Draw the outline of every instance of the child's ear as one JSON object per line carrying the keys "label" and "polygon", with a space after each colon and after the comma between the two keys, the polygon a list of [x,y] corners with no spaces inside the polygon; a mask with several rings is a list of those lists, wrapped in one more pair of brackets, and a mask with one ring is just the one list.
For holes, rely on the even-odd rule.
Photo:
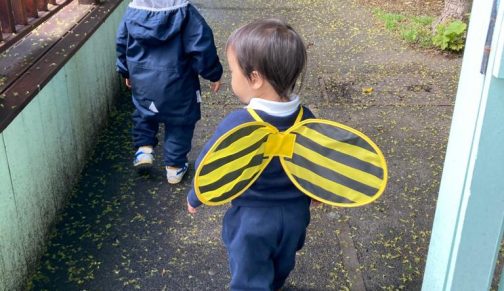
{"label": "child's ear", "polygon": [[262,87],[264,83],[264,80],[262,76],[256,71],[252,71],[252,72],[250,75],[250,83],[252,88],[257,90],[258,89]]}

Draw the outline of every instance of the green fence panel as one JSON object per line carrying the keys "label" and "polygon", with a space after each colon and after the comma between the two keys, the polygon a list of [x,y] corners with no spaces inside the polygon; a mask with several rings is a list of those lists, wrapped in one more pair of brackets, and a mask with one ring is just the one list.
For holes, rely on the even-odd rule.
{"label": "green fence panel", "polygon": [[78,66],[80,68],[79,77],[83,97],[88,103],[88,108],[90,116],[90,125],[93,131],[99,130],[100,123],[103,119],[103,116],[107,116],[108,108],[106,98],[108,96],[102,96],[105,94],[97,94],[97,92],[104,92],[97,89],[97,83],[96,81],[100,74],[88,74],[85,72],[96,72],[97,65],[96,52],[93,48],[94,46],[94,42],[88,42],[83,45],[79,51]]}
{"label": "green fence panel", "polygon": [[19,220],[19,227],[23,232],[23,240],[26,250],[25,257],[26,263],[30,266],[34,264],[41,247],[45,244],[45,239],[49,223],[53,220],[55,211],[53,197],[48,188],[44,171],[46,171],[46,157],[42,152],[44,145],[44,129],[42,128],[39,104],[38,100],[33,100],[24,110],[3,132],[6,156],[8,160],[13,192],[15,196],[17,216]]}
{"label": "green fence panel", "polygon": [[23,230],[20,226],[17,211],[16,203],[11,181],[8,163],[8,158],[5,149],[3,133],[0,133],[0,202],[0,240],[1,244],[0,251],[0,266],[2,273],[0,273],[0,290],[13,290],[19,283],[20,278],[16,275],[19,273],[24,274],[27,269],[25,258],[25,251],[23,247],[26,239],[24,235]]}
{"label": "green fence panel", "polygon": [[68,197],[87,159],[87,155],[95,143],[98,131],[103,125],[113,105],[115,97],[119,92],[119,79],[115,69],[115,32],[128,1],[124,1],[79,50],[24,109],[0,135],[0,290],[19,290],[34,268],[43,248],[45,248],[50,227],[54,223],[57,211],[63,207],[64,202]]}
{"label": "green fence panel", "polygon": [[44,135],[45,148],[40,150],[50,159],[46,159],[46,164],[47,180],[51,181],[52,187],[54,205],[56,209],[60,209],[67,195],[68,190],[68,185],[72,185],[78,176],[80,164],[75,163],[77,154],[75,150],[75,142],[68,97],[65,82],[65,71],[60,71],[53,77],[51,86],[47,86],[37,95],[37,100],[40,104],[43,129],[48,129]]}
{"label": "green fence panel", "polygon": [[[102,26],[97,32],[97,36],[101,38],[102,41],[94,43],[94,51],[103,51],[103,54],[95,55],[97,75],[102,76],[97,79],[97,84],[101,91],[110,94],[114,92],[111,89],[111,87],[117,85],[111,82],[111,77],[117,75],[115,71],[115,56],[113,57],[110,56],[110,52],[116,52],[105,49],[106,47],[110,47],[110,45],[115,44],[115,38],[106,38],[107,32],[110,33],[106,26]],[[107,96],[98,96],[98,98],[102,99],[106,105],[107,110],[112,107],[112,103],[108,100]],[[110,34],[115,35],[114,32]]]}
{"label": "green fence panel", "polygon": [[83,135],[86,131],[85,130],[85,125],[81,122],[84,118],[84,114],[81,110],[79,86],[78,71],[75,60],[73,59],[67,63],[63,69],[65,73],[65,79],[63,85],[67,86],[66,87],[66,93],[68,97],[69,106],[68,109],[71,117],[70,122],[72,126],[73,137],[75,141],[74,150],[76,154],[76,158],[75,163],[80,164],[84,161],[84,152],[85,146],[82,142],[84,138],[83,139]]}

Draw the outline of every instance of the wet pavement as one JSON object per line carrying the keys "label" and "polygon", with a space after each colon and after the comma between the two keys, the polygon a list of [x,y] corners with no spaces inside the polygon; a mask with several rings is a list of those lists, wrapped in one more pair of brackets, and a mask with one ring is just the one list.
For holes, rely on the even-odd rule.
{"label": "wet pavement", "polygon": [[[309,53],[309,66],[300,95],[304,103],[319,117],[337,121],[363,131],[380,146],[388,162],[390,179],[387,190],[379,200],[370,205],[354,209],[344,209],[325,206],[312,208],[312,217],[305,246],[298,254],[296,267],[288,280],[285,290],[420,290],[424,268],[460,66],[461,59],[413,49],[383,30],[369,9],[345,0],[248,1],[234,0],[200,0],[193,1],[213,28],[220,55],[224,58],[224,44],[232,30],[252,20],[267,17],[285,18],[305,39]],[[160,155],[152,171],[138,174],[130,167],[133,154],[130,138],[130,114],[132,110],[128,95],[124,94],[99,140],[77,187],[71,196],[51,237],[48,248],[33,279],[28,282],[31,290],[226,290],[229,280],[226,252],[220,239],[221,219],[227,207],[202,207],[194,217],[186,213],[185,198],[193,173],[192,167],[181,184],[174,186],[166,184]],[[197,126],[189,161],[193,163],[202,146],[224,115],[241,106],[231,92],[226,70],[223,89],[216,95],[203,91],[202,119]]]}

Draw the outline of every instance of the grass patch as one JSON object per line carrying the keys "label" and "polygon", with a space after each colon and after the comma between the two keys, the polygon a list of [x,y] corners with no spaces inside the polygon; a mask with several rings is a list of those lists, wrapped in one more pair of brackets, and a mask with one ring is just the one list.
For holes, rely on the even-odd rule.
{"label": "grass patch", "polygon": [[374,9],[373,12],[374,16],[384,22],[385,28],[398,34],[402,39],[411,44],[419,45],[421,47],[428,48],[433,47],[432,40],[431,27],[434,17],[428,16],[410,16],[394,13],[387,12],[381,9]]}

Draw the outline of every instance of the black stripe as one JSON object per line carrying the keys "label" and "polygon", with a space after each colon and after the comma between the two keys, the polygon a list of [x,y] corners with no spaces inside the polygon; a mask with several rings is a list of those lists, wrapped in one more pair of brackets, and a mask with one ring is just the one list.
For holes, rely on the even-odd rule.
{"label": "black stripe", "polygon": [[236,153],[223,157],[208,164],[204,165],[200,172],[201,176],[205,175],[234,160],[238,158],[240,158],[246,155],[251,152],[256,151],[264,144],[268,137],[269,136],[266,136],[254,144]]}
{"label": "black stripe", "polygon": [[333,170],[314,163],[303,157],[295,154],[291,161],[298,166],[303,168],[308,169],[316,174],[329,180],[337,183],[352,189],[368,196],[372,196],[376,194],[379,189],[371,187],[353,179],[347,177]]}
{"label": "black stripe", "polygon": [[200,187],[200,192],[203,192],[202,193],[215,190],[235,180],[247,169],[256,166],[261,165],[263,161],[263,155],[261,154],[253,157],[248,164],[240,168],[228,173],[225,175],[220,179],[208,185]]}
{"label": "black stripe", "polygon": [[243,137],[248,135],[252,132],[261,127],[265,127],[262,125],[253,125],[245,127],[244,127],[238,130],[230,135],[220,143],[218,147],[214,151],[218,151],[227,147],[231,144]]}
{"label": "black stripe", "polygon": [[352,204],[356,203],[355,202],[347,199],[334,193],[329,192],[313,184],[308,181],[296,176],[295,175],[296,180],[303,188],[312,193],[316,196],[329,201],[337,203]]}
{"label": "black stripe", "polygon": [[305,126],[316,131],[324,135],[342,142],[360,147],[370,151],[376,154],[376,152],[369,143],[357,135],[351,132],[341,128],[336,128],[335,126],[321,123],[309,123]]}
{"label": "black stripe", "polygon": [[357,158],[329,148],[325,147],[302,135],[297,134],[295,142],[327,158],[368,173],[377,177],[383,180],[383,169],[372,164],[361,160]]}
{"label": "black stripe", "polygon": [[242,180],[233,187],[232,189],[225,193],[217,197],[215,197],[209,200],[209,201],[214,202],[219,202],[225,200],[234,195],[240,191],[254,179],[255,179],[258,173],[255,173],[251,178],[246,180]]}

